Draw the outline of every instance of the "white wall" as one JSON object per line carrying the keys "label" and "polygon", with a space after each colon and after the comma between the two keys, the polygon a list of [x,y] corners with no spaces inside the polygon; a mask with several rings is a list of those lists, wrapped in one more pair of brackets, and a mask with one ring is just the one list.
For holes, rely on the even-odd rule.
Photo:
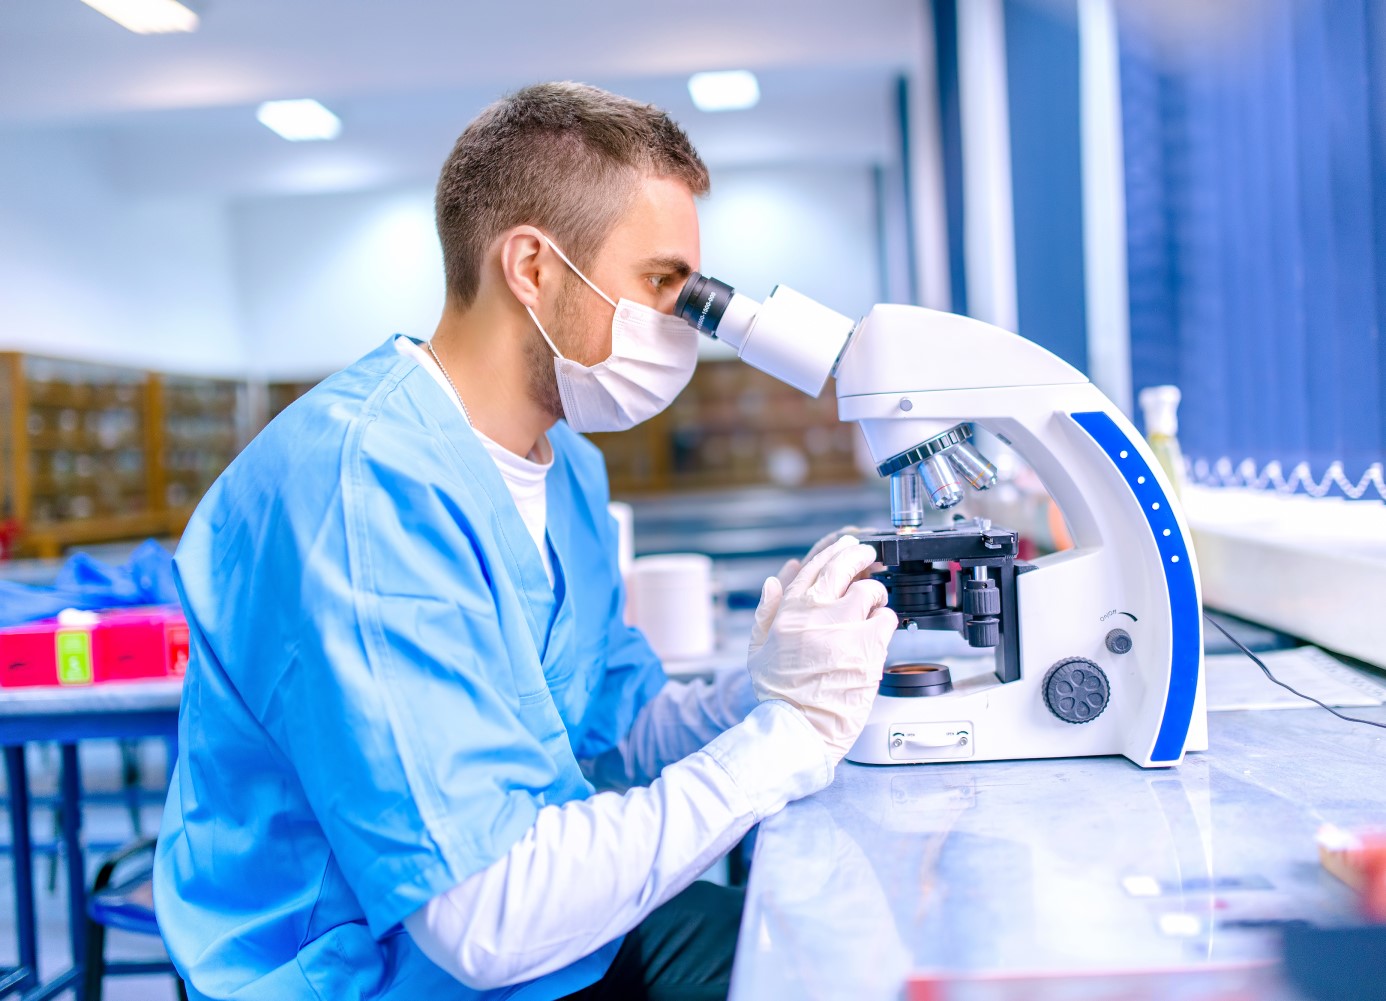
{"label": "white wall", "polygon": [[712,193],[700,208],[703,269],[755,298],[764,298],[776,284],[785,284],[845,314],[858,317],[879,299],[881,286],[874,183],[869,167],[853,165],[810,166],[806,165],[713,170]]}
{"label": "white wall", "polygon": [[[354,361],[396,331],[428,337],[441,309],[443,281],[429,186],[358,193],[259,197],[226,203],[212,196],[139,194],[111,189],[100,134],[34,130],[0,135],[0,347],[178,371],[288,379],[319,376]],[[704,268],[759,298],[782,282],[851,316],[862,313],[881,296],[877,209],[871,170],[854,164],[715,169],[712,194],[701,206]]]}
{"label": "white wall", "polygon": [[[251,372],[271,380],[318,376],[347,364],[398,331],[425,338],[433,331],[442,304],[443,280],[439,248],[433,229],[432,190],[420,187],[386,192],[260,198],[236,203],[232,211],[234,258]],[[872,173],[867,167],[835,165],[723,169],[713,171],[713,193],[701,206],[703,264],[708,272],[761,299],[778,283],[786,284],[849,315],[860,315],[880,297],[879,249]]]}
{"label": "white wall", "polygon": [[444,286],[440,250],[434,229],[431,188],[409,188],[395,191],[263,198],[234,203],[231,214],[236,278],[243,316],[246,351],[251,374],[271,380],[318,377],[346,365],[383,343],[393,332],[426,338],[432,334],[441,310]]}
{"label": "white wall", "polygon": [[101,134],[35,130],[0,134],[0,348],[205,374],[241,373],[246,357],[239,334],[225,208],[212,198],[116,195],[107,183]]}

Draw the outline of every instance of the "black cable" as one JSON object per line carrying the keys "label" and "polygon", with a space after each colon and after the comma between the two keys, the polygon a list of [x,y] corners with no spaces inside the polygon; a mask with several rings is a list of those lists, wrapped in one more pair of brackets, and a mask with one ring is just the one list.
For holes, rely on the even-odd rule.
{"label": "black cable", "polygon": [[1210,615],[1205,612],[1203,617],[1215,627],[1243,653],[1257,665],[1270,681],[1297,696],[1312,702],[1342,720],[1386,728],[1386,723],[1349,716],[1342,713],[1309,695],[1299,691],[1276,678],[1261,660]]}

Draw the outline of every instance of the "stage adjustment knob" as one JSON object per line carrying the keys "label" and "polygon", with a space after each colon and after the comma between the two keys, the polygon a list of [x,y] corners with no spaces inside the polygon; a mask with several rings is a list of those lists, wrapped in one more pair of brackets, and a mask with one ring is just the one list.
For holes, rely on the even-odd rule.
{"label": "stage adjustment knob", "polygon": [[1086,658],[1072,657],[1059,662],[1052,667],[1043,682],[1044,699],[1051,712],[1062,721],[1074,724],[1088,723],[1102,714],[1110,700],[1110,685],[1107,677],[1098,665]]}

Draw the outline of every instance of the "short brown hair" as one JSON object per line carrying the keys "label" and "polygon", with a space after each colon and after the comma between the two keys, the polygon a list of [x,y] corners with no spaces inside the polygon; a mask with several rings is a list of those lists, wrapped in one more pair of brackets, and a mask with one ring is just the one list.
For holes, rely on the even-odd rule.
{"label": "short brown hair", "polygon": [[435,207],[449,299],[458,306],[467,307],[477,294],[484,254],[499,233],[525,223],[543,229],[581,268],[591,260],[627,208],[642,176],[670,176],[684,181],[695,196],[708,192],[708,171],[682,129],[661,109],[576,82],[531,85],[490,105],[463,131],[442,170],[436,190]]}

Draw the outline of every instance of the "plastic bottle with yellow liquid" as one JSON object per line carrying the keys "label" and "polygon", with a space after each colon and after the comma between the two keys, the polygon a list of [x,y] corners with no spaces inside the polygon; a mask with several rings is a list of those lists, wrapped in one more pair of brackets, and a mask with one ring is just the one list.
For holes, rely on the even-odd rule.
{"label": "plastic bottle with yellow liquid", "polygon": [[1139,393],[1138,400],[1144,416],[1146,438],[1157,460],[1163,469],[1177,496],[1181,496],[1186,482],[1185,465],[1177,435],[1178,425],[1177,410],[1182,397],[1178,386],[1160,385],[1143,388]]}

